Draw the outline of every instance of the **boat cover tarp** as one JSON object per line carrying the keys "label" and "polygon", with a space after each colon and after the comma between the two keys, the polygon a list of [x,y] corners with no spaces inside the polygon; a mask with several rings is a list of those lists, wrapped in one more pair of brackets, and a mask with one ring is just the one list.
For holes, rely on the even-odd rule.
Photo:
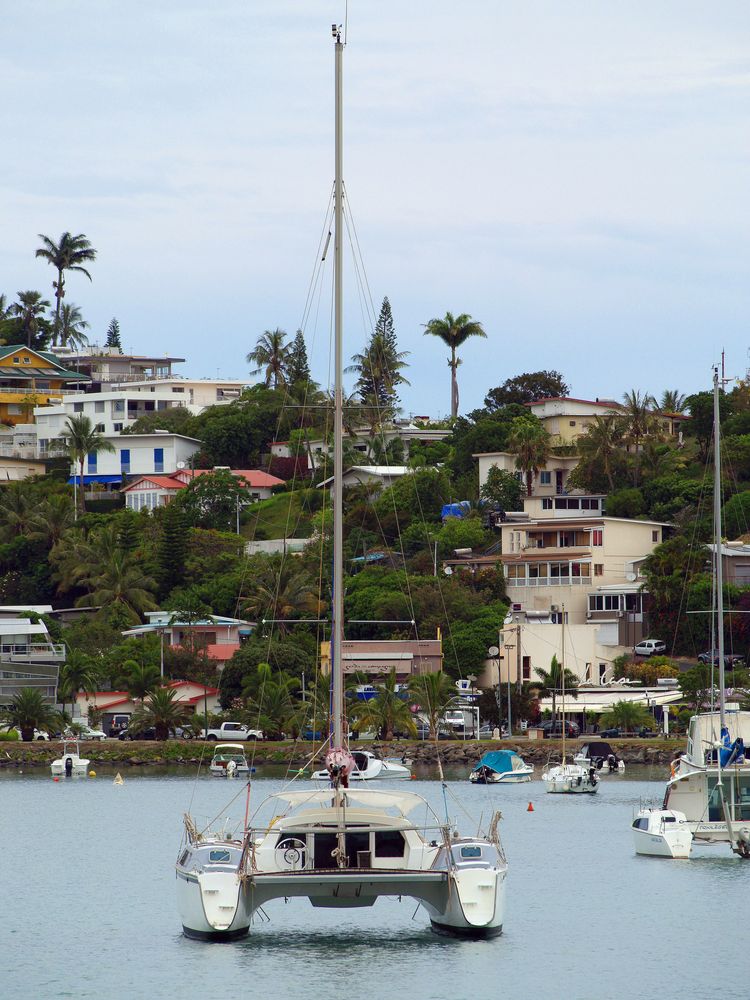
{"label": "boat cover tarp", "polygon": [[607,741],[591,741],[583,745],[582,750],[589,759],[600,758],[605,760],[611,754],[616,757],[618,756]]}
{"label": "boat cover tarp", "polygon": [[485,753],[473,769],[474,772],[486,767],[498,773],[506,773],[512,771],[513,767],[513,760],[518,759],[518,755],[514,751],[508,750],[494,750]]}

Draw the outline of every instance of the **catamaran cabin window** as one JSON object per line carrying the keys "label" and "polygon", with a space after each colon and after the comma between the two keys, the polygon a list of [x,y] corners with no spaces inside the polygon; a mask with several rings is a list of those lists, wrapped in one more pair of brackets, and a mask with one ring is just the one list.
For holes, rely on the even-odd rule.
{"label": "catamaran cabin window", "polygon": [[225,850],[211,850],[209,853],[209,863],[229,863],[231,856],[229,851]]}
{"label": "catamaran cabin window", "polygon": [[179,863],[182,866],[184,866],[189,856],[190,852],[186,849],[180,858]]}
{"label": "catamaran cabin window", "polygon": [[380,831],[375,833],[375,857],[386,858],[404,857],[405,844],[404,839],[401,833],[397,831]]}
{"label": "catamaran cabin window", "polygon": [[648,830],[648,818],[640,818],[636,819],[633,825],[635,829],[639,829]]}
{"label": "catamaran cabin window", "polygon": [[482,857],[482,848],[479,846],[463,846],[460,851],[462,859],[476,859]]}

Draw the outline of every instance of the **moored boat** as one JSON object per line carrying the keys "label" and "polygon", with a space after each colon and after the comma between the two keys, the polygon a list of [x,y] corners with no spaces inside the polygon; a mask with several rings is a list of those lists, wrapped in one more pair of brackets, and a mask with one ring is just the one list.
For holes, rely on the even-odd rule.
{"label": "moored boat", "polygon": [[212,759],[209,765],[209,772],[215,776],[226,777],[243,776],[249,774],[250,770],[246,757],[244,747],[240,744],[230,743],[216,744]]}
{"label": "moored boat", "polygon": [[633,821],[632,828],[636,853],[642,855],[685,859],[689,857],[692,844],[692,834],[685,815],[675,810],[645,807],[640,809]]}
{"label": "moored boat", "polygon": [[52,774],[77,775],[88,773],[90,759],[80,757],[80,746],[77,738],[66,739],[62,740],[62,753],[60,757],[52,761],[50,766]]}
{"label": "moored boat", "polygon": [[532,765],[528,765],[514,750],[493,750],[485,753],[469,774],[469,780],[473,783],[487,784],[496,783],[517,783],[531,781],[534,769]]}

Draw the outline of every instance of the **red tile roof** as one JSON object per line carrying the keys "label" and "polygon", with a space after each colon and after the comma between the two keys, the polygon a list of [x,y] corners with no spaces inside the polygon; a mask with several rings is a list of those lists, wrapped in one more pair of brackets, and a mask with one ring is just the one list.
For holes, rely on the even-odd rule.
{"label": "red tile roof", "polygon": [[[121,492],[126,492],[144,488],[144,484],[152,483],[159,489],[177,491],[184,488],[190,480],[215,471],[211,470],[195,469],[197,470],[184,470],[168,475],[142,475],[132,483],[122,489]],[[260,470],[229,470],[235,477],[244,479],[249,488],[269,488],[285,484],[283,480]]]}

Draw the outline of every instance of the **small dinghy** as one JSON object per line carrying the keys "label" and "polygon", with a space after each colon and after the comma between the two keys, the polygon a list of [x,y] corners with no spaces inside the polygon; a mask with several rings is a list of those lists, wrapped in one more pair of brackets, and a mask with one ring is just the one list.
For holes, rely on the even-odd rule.
{"label": "small dinghy", "polygon": [[244,747],[240,744],[217,744],[209,768],[211,774],[221,777],[234,777],[235,775],[248,774],[250,770],[245,754]]}
{"label": "small dinghy", "polygon": [[[355,766],[348,772],[348,781],[366,781],[378,779],[411,779],[411,772],[409,767],[392,759],[382,760],[370,751],[356,750],[351,752]],[[327,768],[313,773],[313,779],[317,781],[323,780],[327,782],[331,780],[331,776]]]}
{"label": "small dinghy", "polygon": [[689,825],[684,814],[675,810],[669,810],[658,808],[641,808],[633,821],[632,826],[636,854],[672,858],[689,858],[693,839]]}
{"label": "small dinghy", "polygon": [[487,784],[492,783],[517,783],[531,781],[534,768],[526,763],[514,750],[494,750],[485,753],[469,775],[469,780],[473,783]]}

